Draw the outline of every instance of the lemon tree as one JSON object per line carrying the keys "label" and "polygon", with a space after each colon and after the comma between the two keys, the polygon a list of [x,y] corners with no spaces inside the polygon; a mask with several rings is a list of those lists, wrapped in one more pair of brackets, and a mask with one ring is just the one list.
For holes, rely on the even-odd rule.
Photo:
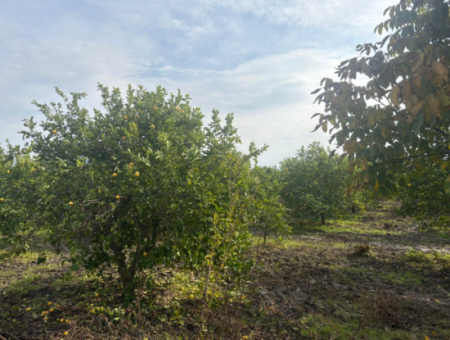
{"label": "lemon tree", "polygon": [[20,252],[28,249],[28,244],[30,237],[34,235],[37,230],[36,227],[37,217],[36,212],[40,206],[40,189],[42,185],[40,174],[41,169],[31,156],[29,148],[22,148],[18,146],[13,146],[8,143],[6,149],[0,148],[0,235],[2,242],[11,247],[13,251]]}
{"label": "lemon tree", "polygon": [[78,102],[85,97],[85,93],[72,93],[71,99],[56,88],[64,103],[35,104],[46,118],[38,125],[32,118],[24,122],[28,129],[22,132],[36,158],[45,170],[42,175],[46,184],[42,192],[41,221],[55,247],[61,251],[68,250],[73,269],[82,266],[93,271],[111,265],[117,266],[123,285],[131,288],[139,270],[163,264],[179,263],[189,267],[198,267],[211,251],[238,267],[240,255],[245,248],[248,233],[245,215],[251,197],[247,194],[251,160],[264,151],[252,145],[248,155],[235,149],[240,140],[232,124],[233,116],[228,114],[224,123],[220,121],[218,112],[214,111],[212,122],[206,128],[202,126],[203,113],[191,107],[188,95],[170,95],[160,86],[152,93],[141,87],[129,88],[124,99],[119,90],[99,85],[104,112],[95,109],[92,116]]}
{"label": "lemon tree", "polygon": [[444,184],[446,179],[450,174],[450,168],[445,167],[437,162],[430,162],[428,165],[399,175],[398,181],[399,183],[399,198],[401,205],[399,212],[404,216],[411,216],[424,228],[431,226],[438,226],[447,227],[450,220],[450,195],[444,189]]}
{"label": "lemon tree", "polygon": [[282,195],[283,201],[290,210],[294,216],[309,219],[320,219],[321,223],[325,224],[327,218],[333,217],[345,211],[348,207],[346,196],[347,185],[348,181],[347,168],[345,163],[340,163],[336,156],[330,158],[327,152],[317,141],[308,146],[308,148],[303,147],[298,152],[297,156],[285,159],[280,165],[280,170],[283,175],[283,179],[286,184],[282,191]]}
{"label": "lemon tree", "polygon": [[283,236],[287,235],[292,231],[287,222],[287,210],[281,201],[281,192],[284,186],[279,175],[280,171],[274,167],[263,167],[255,166],[253,170],[253,191],[254,199],[252,203],[250,216],[251,220],[250,226],[262,233],[263,241],[266,245],[266,239],[269,234]]}

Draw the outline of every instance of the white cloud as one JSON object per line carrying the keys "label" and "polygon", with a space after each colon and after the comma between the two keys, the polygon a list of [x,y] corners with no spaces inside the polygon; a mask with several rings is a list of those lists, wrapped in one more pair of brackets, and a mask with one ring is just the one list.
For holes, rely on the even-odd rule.
{"label": "white cloud", "polygon": [[202,108],[205,115],[209,116],[212,108],[218,108],[223,114],[235,112],[235,123],[246,147],[252,139],[261,147],[265,142],[271,146],[261,160],[262,164],[276,164],[285,157],[294,155],[297,149],[315,140],[325,142],[329,139],[322,132],[310,133],[316,123],[309,118],[321,108],[312,104],[314,96],[308,94],[318,86],[321,78],[333,75],[334,68],[343,59],[353,54],[354,44],[342,39],[342,32],[349,31],[359,39],[359,32],[371,33],[372,26],[382,20],[382,11],[394,0],[325,0],[321,1],[291,0],[196,0],[188,4],[180,0],[156,1],[113,1],[85,0],[74,10],[64,2],[55,1],[50,8],[27,0],[34,7],[19,6],[17,2],[6,0],[11,13],[0,13],[0,27],[5,29],[0,33],[0,84],[0,141],[9,137],[15,144],[21,141],[16,132],[22,128],[21,120],[32,115],[39,116],[36,110],[30,103],[34,99],[41,103],[59,100],[52,88],[56,85],[65,92],[87,92],[89,98],[83,103],[89,108],[100,106],[100,96],[96,89],[98,81],[106,86],[125,88],[129,83],[143,85],[150,90],[160,83],[174,93],[178,88],[192,96],[194,105]]}
{"label": "white cloud", "polygon": [[337,24],[341,25],[358,26],[375,25],[383,20],[382,11],[389,6],[394,4],[392,0],[381,0],[377,1],[369,0],[327,0],[321,1],[299,0],[202,0],[202,1],[214,4],[228,8],[238,12],[245,12],[265,17],[272,21],[279,23],[290,23],[305,26],[332,26]]}

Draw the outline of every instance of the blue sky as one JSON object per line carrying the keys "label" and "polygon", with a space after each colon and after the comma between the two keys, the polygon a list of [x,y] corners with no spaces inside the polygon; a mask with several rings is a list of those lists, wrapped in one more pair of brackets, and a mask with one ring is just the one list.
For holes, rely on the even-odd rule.
{"label": "blue sky", "polygon": [[322,77],[333,77],[334,68],[343,60],[356,55],[355,46],[360,43],[379,41],[380,37],[373,34],[373,28],[383,20],[383,9],[397,2],[393,0],[239,0],[49,0],[1,0],[0,8],[0,142],[8,139],[14,144],[21,143],[22,120],[33,115],[38,121],[41,117],[30,101],[35,100],[41,103],[59,100],[53,90],[56,85],[65,92],[87,92],[88,98],[83,102],[86,108],[100,107],[100,97],[96,87],[98,82],[108,86],[124,88],[129,84],[141,84],[150,91],[161,84],[171,92],[181,91],[190,94],[193,106],[201,108],[207,122],[213,108],[217,108],[223,115],[232,111],[245,148],[252,139],[258,145],[269,144],[269,149],[261,158],[261,165],[275,165],[286,157],[293,156],[300,147],[317,140],[326,144],[329,137],[322,132],[310,133],[316,122],[309,117],[321,110],[310,93],[317,88]]}

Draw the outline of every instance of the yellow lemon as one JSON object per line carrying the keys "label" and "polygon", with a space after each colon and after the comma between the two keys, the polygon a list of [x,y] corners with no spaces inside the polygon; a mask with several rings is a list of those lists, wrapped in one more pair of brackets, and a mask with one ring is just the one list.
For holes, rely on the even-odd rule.
{"label": "yellow lemon", "polygon": [[189,297],[190,299],[194,299],[194,295],[191,294]]}
{"label": "yellow lemon", "polygon": [[185,113],[185,111],[183,110],[181,110],[181,113]]}
{"label": "yellow lemon", "polygon": [[7,170],[8,175],[10,172],[10,170]]}
{"label": "yellow lemon", "polygon": [[248,338],[248,336],[243,336],[242,338],[243,340],[247,340]]}
{"label": "yellow lemon", "polygon": [[29,307],[25,310],[27,311],[31,311],[31,308]]}
{"label": "yellow lemon", "polygon": [[57,132],[57,130],[53,130],[53,134],[56,134]]}
{"label": "yellow lemon", "polygon": [[0,202],[4,202],[4,199],[2,198],[0,198]]}
{"label": "yellow lemon", "polygon": [[409,188],[411,185],[411,183],[408,183]]}
{"label": "yellow lemon", "polygon": [[48,302],[48,304],[49,306],[53,304],[52,302]]}
{"label": "yellow lemon", "polygon": [[113,177],[117,177],[117,173],[113,173],[112,175]]}
{"label": "yellow lemon", "polygon": [[60,319],[60,322],[63,323],[64,321],[64,319]]}
{"label": "yellow lemon", "polygon": [[119,194],[118,196],[117,194],[116,199],[119,200],[120,198]]}
{"label": "yellow lemon", "polygon": [[147,252],[144,252],[143,255],[144,257],[148,255]]}
{"label": "yellow lemon", "polygon": [[65,337],[66,336],[69,334],[68,331],[66,331],[63,333]]}
{"label": "yellow lemon", "polygon": [[64,321],[67,323],[69,323],[69,320],[67,319]]}
{"label": "yellow lemon", "polygon": [[140,175],[138,171],[135,172],[135,177],[139,177],[139,175]]}
{"label": "yellow lemon", "polygon": [[70,202],[67,204],[72,205],[73,205],[73,202]]}
{"label": "yellow lemon", "polygon": [[157,106],[154,106],[153,109],[156,110],[158,109]]}
{"label": "yellow lemon", "polygon": [[151,128],[154,129],[155,127],[154,123],[153,125],[152,123]]}
{"label": "yellow lemon", "polygon": [[126,115],[124,115],[124,119],[128,119],[128,116]]}
{"label": "yellow lemon", "polygon": [[48,311],[53,312],[55,310],[52,308]]}
{"label": "yellow lemon", "polygon": [[122,140],[125,141],[126,139],[125,135],[123,138],[122,136]]}

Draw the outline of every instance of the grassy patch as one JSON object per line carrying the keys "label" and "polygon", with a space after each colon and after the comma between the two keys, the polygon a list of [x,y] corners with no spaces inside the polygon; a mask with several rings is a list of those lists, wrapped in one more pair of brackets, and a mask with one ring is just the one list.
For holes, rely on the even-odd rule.
{"label": "grassy patch", "polygon": [[394,284],[396,285],[413,286],[420,286],[422,285],[424,280],[422,276],[415,273],[409,271],[405,271],[395,272],[390,271],[388,272],[384,272],[379,274],[378,277],[379,277],[384,280]]}
{"label": "grassy patch", "polygon": [[[69,338],[74,340],[90,338],[107,339],[241,339],[246,336],[250,339],[363,339],[400,339],[449,338],[448,316],[450,309],[446,303],[450,289],[446,278],[450,265],[450,255],[432,249],[444,247],[440,238],[430,238],[431,234],[414,231],[385,230],[383,224],[393,219],[387,206],[382,210],[348,216],[349,220],[336,220],[325,226],[314,225],[298,228],[292,237],[280,240],[276,237],[269,236],[265,248],[261,243],[262,239],[255,235],[251,239],[253,247],[248,255],[254,258],[258,250],[258,261],[250,276],[238,284],[212,276],[208,291],[209,302],[206,306],[202,300],[205,289],[205,271],[192,272],[178,268],[161,267],[153,272],[142,272],[137,302],[125,309],[117,273],[111,268],[101,275],[83,271],[71,272],[68,265],[61,266],[59,257],[47,251],[47,263],[37,265],[36,260],[45,246],[37,246],[27,253],[18,256],[0,249],[0,330],[18,336],[26,333],[28,338],[62,339]],[[428,251],[407,250],[418,245]],[[365,251],[357,253],[358,246]]]}

